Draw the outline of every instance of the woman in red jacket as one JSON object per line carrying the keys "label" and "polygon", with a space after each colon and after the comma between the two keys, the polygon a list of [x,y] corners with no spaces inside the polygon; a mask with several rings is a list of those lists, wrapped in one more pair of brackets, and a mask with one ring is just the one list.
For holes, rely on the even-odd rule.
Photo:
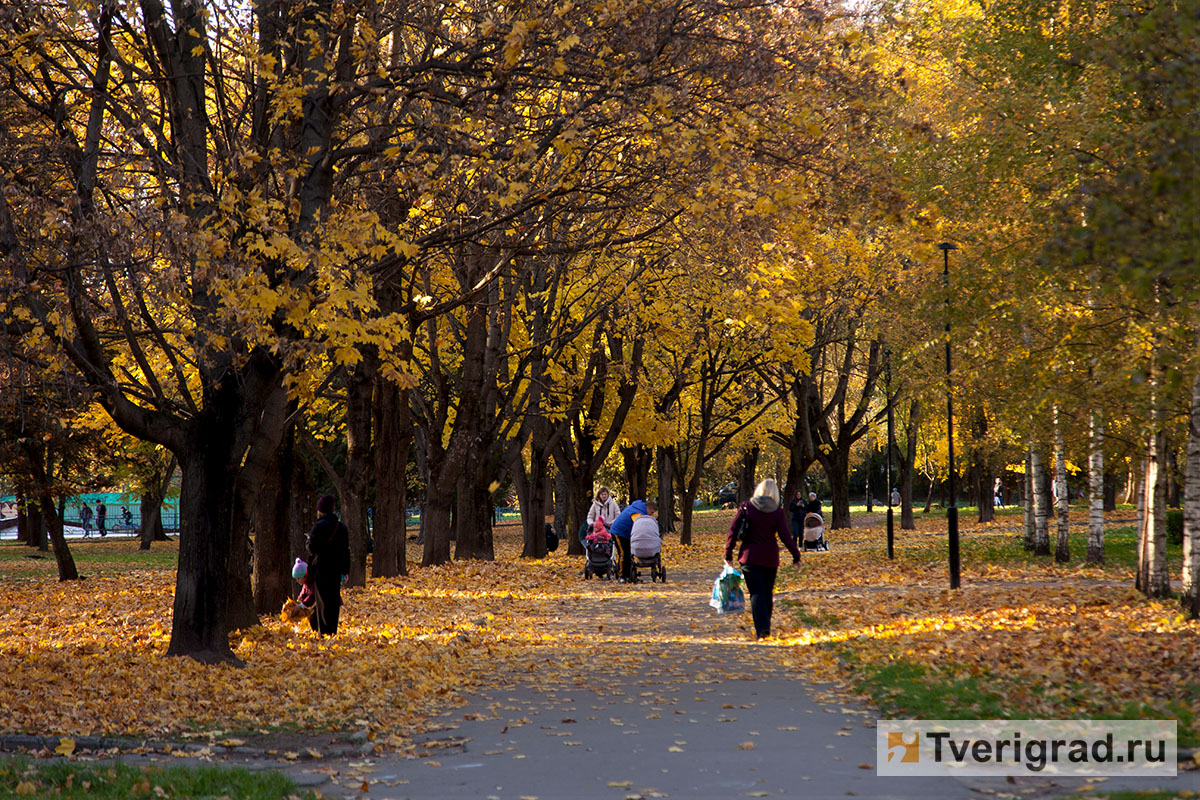
{"label": "woman in red jacket", "polygon": [[[799,564],[800,552],[790,532],[787,514],[780,506],[780,496],[777,484],[773,479],[766,479],[757,486],[753,497],[741,506],[731,525],[725,548],[725,558],[727,565],[734,566],[734,548],[739,547],[738,560],[750,597],[751,609],[757,640],[770,636],[773,607],[773,590],[779,566],[780,550],[776,536],[792,555],[794,567]],[[749,523],[740,543],[737,539],[744,518]]]}

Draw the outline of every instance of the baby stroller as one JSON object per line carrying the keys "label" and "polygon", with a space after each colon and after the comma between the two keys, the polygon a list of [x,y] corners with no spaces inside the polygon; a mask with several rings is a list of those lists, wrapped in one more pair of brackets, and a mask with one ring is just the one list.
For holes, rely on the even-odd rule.
{"label": "baby stroller", "polygon": [[632,557],[632,567],[631,582],[637,583],[642,579],[639,570],[649,570],[652,582],[666,582],[666,572],[662,564],[661,551],[651,556],[639,556],[635,554]]}
{"label": "baby stroller", "polygon": [[802,549],[807,550],[826,551],[830,549],[824,534],[824,524],[823,519],[820,515],[813,512],[805,514],[803,529],[803,542]]}
{"label": "baby stroller", "polygon": [[585,540],[585,547],[587,559],[584,570],[584,579],[590,579],[593,575],[601,579],[615,579],[617,575],[617,565],[613,537],[606,531],[601,528],[588,535]]}

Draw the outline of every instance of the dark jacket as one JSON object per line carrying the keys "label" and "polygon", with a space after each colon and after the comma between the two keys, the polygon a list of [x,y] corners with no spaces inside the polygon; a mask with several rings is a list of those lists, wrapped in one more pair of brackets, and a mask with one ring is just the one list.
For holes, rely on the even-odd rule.
{"label": "dark jacket", "polygon": [[806,501],[799,498],[793,498],[789,503],[789,509],[790,515],[793,521],[802,524],[806,511]]}
{"label": "dark jacket", "polygon": [[822,514],[821,507],[821,503],[819,499],[813,499],[815,500],[808,501],[805,506],[805,513],[814,513],[820,515]]}
{"label": "dark jacket", "polygon": [[350,565],[349,536],[347,526],[339,520],[335,513],[321,515],[306,538],[310,576],[314,578],[318,584],[327,583],[339,583],[342,575],[348,574]]}
{"label": "dark jacket", "polygon": [[[793,557],[793,561],[798,561],[801,555],[789,529],[788,517],[784,510],[767,497],[756,497],[741,506],[732,523],[727,538],[725,550],[725,560],[732,560],[735,546],[739,548],[738,561],[743,564],[777,568],[779,564],[779,546],[776,541],[777,536]],[[739,545],[737,535],[743,516],[749,516],[750,528],[745,540]]]}

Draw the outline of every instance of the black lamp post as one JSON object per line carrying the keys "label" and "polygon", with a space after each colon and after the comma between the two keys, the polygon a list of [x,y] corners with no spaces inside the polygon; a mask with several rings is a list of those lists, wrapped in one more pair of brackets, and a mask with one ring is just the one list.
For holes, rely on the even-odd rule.
{"label": "black lamp post", "polygon": [[890,381],[891,377],[890,364],[891,353],[890,349],[885,349],[884,355],[885,361],[885,398],[887,405],[887,439],[886,484],[885,489],[888,498],[887,505],[887,551],[889,559],[894,559],[894,528],[893,505],[891,501],[891,489],[893,485],[892,468],[892,456],[894,444],[894,417],[893,400],[890,389]]}
{"label": "black lamp post", "polygon": [[950,589],[957,589],[960,585],[960,568],[958,523],[956,499],[953,429],[952,369],[951,360],[950,286],[949,281],[949,252],[959,248],[949,241],[938,244],[944,255],[943,283],[945,292],[946,319],[945,324],[945,350],[948,442],[948,490],[949,498],[947,510],[949,549]]}

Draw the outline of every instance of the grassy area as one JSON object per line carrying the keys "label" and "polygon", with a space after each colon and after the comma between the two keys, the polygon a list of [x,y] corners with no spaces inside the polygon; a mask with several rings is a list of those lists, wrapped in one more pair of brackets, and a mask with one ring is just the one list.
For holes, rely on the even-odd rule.
{"label": "grassy area", "polygon": [[[995,564],[1045,563],[1054,564],[1053,557],[1036,556],[1023,546],[1023,537],[1019,535],[975,537],[967,535],[962,544],[963,558]],[[1105,563],[1100,567],[1107,572],[1132,573],[1137,564],[1137,532],[1133,525],[1106,529],[1104,547]],[[1068,569],[1076,568],[1083,564],[1086,556],[1086,532],[1077,528],[1072,530],[1070,539],[1071,559],[1063,568]],[[1167,562],[1173,566],[1172,572],[1179,571],[1174,566],[1182,562],[1182,546],[1177,544],[1167,544]],[[1052,530],[1051,548],[1054,543]]]}
{"label": "grassy area", "polygon": [[0,797],[52,798],[88,798],[94,800],[136,798],[228,798],[232,800],[277,800],[281,798],[314,798],[318,795],[297,790],[293,782],[278,773],[223,769],[216,767],[186,768],[135,767],[123,764],[112,765],[58,760],[34,761],[20,757],[0,758]]}
{"label": "grassy area", "polygon": [[[177,567],[178,545],[176,539],[166,542],[154,542],[150,551],[139,551],[139,540],[125,538],[105,541],[87,540],[69,540],[71,555],[82,576],[118,576],[137,570],[172,571]],[[42,552],[14,541],[0,542],[0,572],[6,580],[26,580],[58,574],[53,551]]]}

